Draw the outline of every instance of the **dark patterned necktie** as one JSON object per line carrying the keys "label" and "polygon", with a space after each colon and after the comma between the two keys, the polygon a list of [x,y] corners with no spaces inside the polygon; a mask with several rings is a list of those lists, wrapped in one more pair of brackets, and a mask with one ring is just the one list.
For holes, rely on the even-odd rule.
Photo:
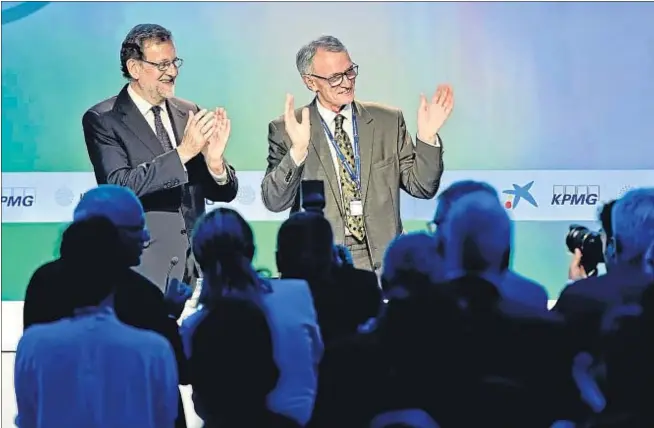
{"label": "dark patterned necktie", "polygon": [[164,149],[164,153],[173,150],[173,146],[169,135],[164,126],[162,121],[161,114],[162,108],[159,106],[153,106],[151,109],[154,115],[154,119],[155,129],[156,135]]}
{"label": "dark patterned necktie", "polygon": [[[345,219],[346,227],[354,237],[360,241],[363,241],[365,237],[365,229],[363,215],[352,215],[351,210],[351,201],[361,201],[361,195],[360,190],[345,166],[342,159],[340,159],[340,176],[341,192],[345,213]],[[344,116],[339,114],[335,118],[335,131],[334,136],[336,144],[345,158],[349,166],[351,171],[356,171],[355,158],[352,145],[348,134],[344,131],[343,126]]]}
{"label": "dark patterned necktie", "polygon": [[[154,115],[155,131],[158,138],[165,152],[168,152],[174,150],[170,137],[163,124],[161,116],[162,107],[158,106],[154,106],[151,108]],[[181,186],[181,195],[182,197],[181,210],[184,220],[186,228],[185,233],[190,240],[190,233],[187,232],[193,227],[193,221],[192,210],[193,202],[190,190],[188,184]]]}

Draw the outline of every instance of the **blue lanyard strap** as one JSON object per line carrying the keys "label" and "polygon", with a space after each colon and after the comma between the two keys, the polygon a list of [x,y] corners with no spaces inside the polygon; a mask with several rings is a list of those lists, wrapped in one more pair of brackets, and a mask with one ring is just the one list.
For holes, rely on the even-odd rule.
{"label": "blue lanyard strap", "polygon": [[322,117],[320,118],[321,123],[330,142],[333,147],[338,158],[360,191],[361,185],[361,170],[359,150],[359,141],[358,128],[355,111],[352,108],[353,141],[352,145],[355,167],[354,171],[351,167],[350,164],[336,142],[329,128]]}

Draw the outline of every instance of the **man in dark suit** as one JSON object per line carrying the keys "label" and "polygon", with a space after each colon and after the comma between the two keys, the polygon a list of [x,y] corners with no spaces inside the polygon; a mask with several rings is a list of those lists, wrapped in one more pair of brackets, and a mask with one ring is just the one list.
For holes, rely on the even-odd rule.
{"label": "man in dark suit", "polygon": [[285,115],[270,123],[268,137],[268,167],[262,183],[262,200],[269,210],[278,212],[291,208],[292,213],[300,209],[299,190],[302,179],[326,181],[325,216],[333,227],[336,244],[345,244],[351,252],[356,267],[369,270],[381,267],[384,251],[388,243],[403,230],[400,215],[400,188],[416,198],[431,199],[437,192],[443,170],[442,147],[438,132],[449,116],[453,106],[453,92],[449,86],[440,86],[429,102],[423,95],[418,113],[418,143],[414,146],[401,111],[376,104],[355,101],[354,93],[358,67],[351,59],[344,45],[336,37],[324,36],[301,48],[297,55],[297,67],[306,85],[317,96],[311,104],[294,111],[292,96],[287,95]]}
{"label": "man in dark suit", "polygon": [[[82,120],[87,149],[99,184],[114,184],[129,187],[140,198],[146,213],[146,222],[151,236],[137,270],[161,288],[165,289],[168,271],[172,269],[170,276],[192,284],[198,272],[190,251],[189,236],[196,220],[205,210],[205,198],[218,202],[231,202],[239,189],[235,171],[224,159],[223,154],[230,134],[230,122],[223,108],[212,111],[202,110],[196,105],[173,96],[175,81],[183,61],[177,57],[170,31],[158,25],[142,24],[133,28],[123,41],[120,54],[122,74],[130,81],[117,95],[94,106],[85,113]],[[175,264],[174,259],[187,262]]]}

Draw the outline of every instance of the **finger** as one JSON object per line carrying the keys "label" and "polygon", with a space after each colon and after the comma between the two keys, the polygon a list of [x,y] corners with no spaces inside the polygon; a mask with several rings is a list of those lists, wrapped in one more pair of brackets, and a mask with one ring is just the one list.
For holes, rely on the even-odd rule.
{"label": "finger", "polygon": [[231,129],[231,121],[230,119],[226,119],[225,123],[224,134],[227,138],[229,137]]}
{"label": "finger", "polygon": [[224,116],[224,109],[222,108],[216,108],[215,112],[215,116],[218,121],[222,120]]}
{"label": "finger", "polygon": [[442,102],[442,106],[446,108],[451,104],[453,96],[453,92],[450,86],[446,84],[445,88],[444,95]]}
{"label": "finger", "polygon": [[216,120],[216,116],[214,112],[212,111],[210,112],[206,112],[209,114],[205,114],[198,122],[197,125],[200,129],[204,129],[205,125],[211,122]]}
{"label": "finger", "polygon": [[310,113],[309,109],[305,107],[305,108],[302,109],[302,124],[308,124],[310,121]]}
{"label": "finger", "polygon": [[422,110],[427,110],[427,99],[425,95],[421,93],[420,98],[419,109]]}
{"label": "finger", "polygon": [[444,106],[446,109],[451,110],[453,109],[454,101],[454,95],[452,90],[450,89],[448,93],[447,97],[445,101]]}
{"label": "finger", "polygon": [[212,122],[210,127],[205,130],[201,130],[202,136],[203,136],[205,140],[207,140],[212,137],[217,130],[217,127],[216,122]]}
{"label": "finger", "polygon": [[285,122],[290,123],[291,123],[295,120],[294,111],[294,99],[292,95],[288,94],[286,95],[285,112]]}
{"label": "finger", "polygon": [[438,85],[437,89],[432,98],[432,103],[437,104],[441,104],[445,96],[445,89],[443,85]]}
{"label": "finger", "polygon": [[188,129],[192,122],[194,118],[194,114],[193,111],[189,111],[189,115],[187,121],[187,123],[185,127],[185,132]]}
{"label": "finger", "polygon": [[210,130],[210,129],[218,124],[218,121],[214,120],[208,121],[206,123],[202,124],[200,129],[202,133],[203,134],[204,134]]}
{"label": "finger", "polygon": [[194,124],[197,124],[198,121],[205,117],[208,111],[209,110],[203,109],[196,113],[193,120]]}

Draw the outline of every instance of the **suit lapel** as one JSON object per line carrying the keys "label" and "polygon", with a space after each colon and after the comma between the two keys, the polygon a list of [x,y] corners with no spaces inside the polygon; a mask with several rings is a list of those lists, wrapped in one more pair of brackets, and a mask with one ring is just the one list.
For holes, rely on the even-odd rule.
{"label": "suit lapel", "polygon": [[126,85],[116,98],[115,108],[122,114],[122,121],[149,150],[156,156],[163,154],[163,147],[156,135],[152,130],[143,116],[139,111],[127,92],[127,87]]}
{"label": "suit lapel", "polygon": [[373,119],[370,114],[359,102],[355,101],[356,116],[359,138],[359,146],[361,170],[361,193],[362,201],[365,202],[367,194],[373,154],[374,142],[374,132]]}
{"label": "suit lapel", "polygon": [[185,129],[188,118],[188,112],[186,112],[181,108],[172,100],[167,100],[167,105],[172,125],[176,140],[178,145],[181,144]]}
{"label": "suit lapel", "polygon": [[338,205],[339,210],[342,214],[343,208],[340,193],[340,188],[331,152],[328,145],[330,144],[325,135],[320,116],[316,104],[317,100],[316,99],[308,106],[310,110],[311,136],[310,140],[312,149],[317,156],[319,161],[325,172],[328,184]]}

